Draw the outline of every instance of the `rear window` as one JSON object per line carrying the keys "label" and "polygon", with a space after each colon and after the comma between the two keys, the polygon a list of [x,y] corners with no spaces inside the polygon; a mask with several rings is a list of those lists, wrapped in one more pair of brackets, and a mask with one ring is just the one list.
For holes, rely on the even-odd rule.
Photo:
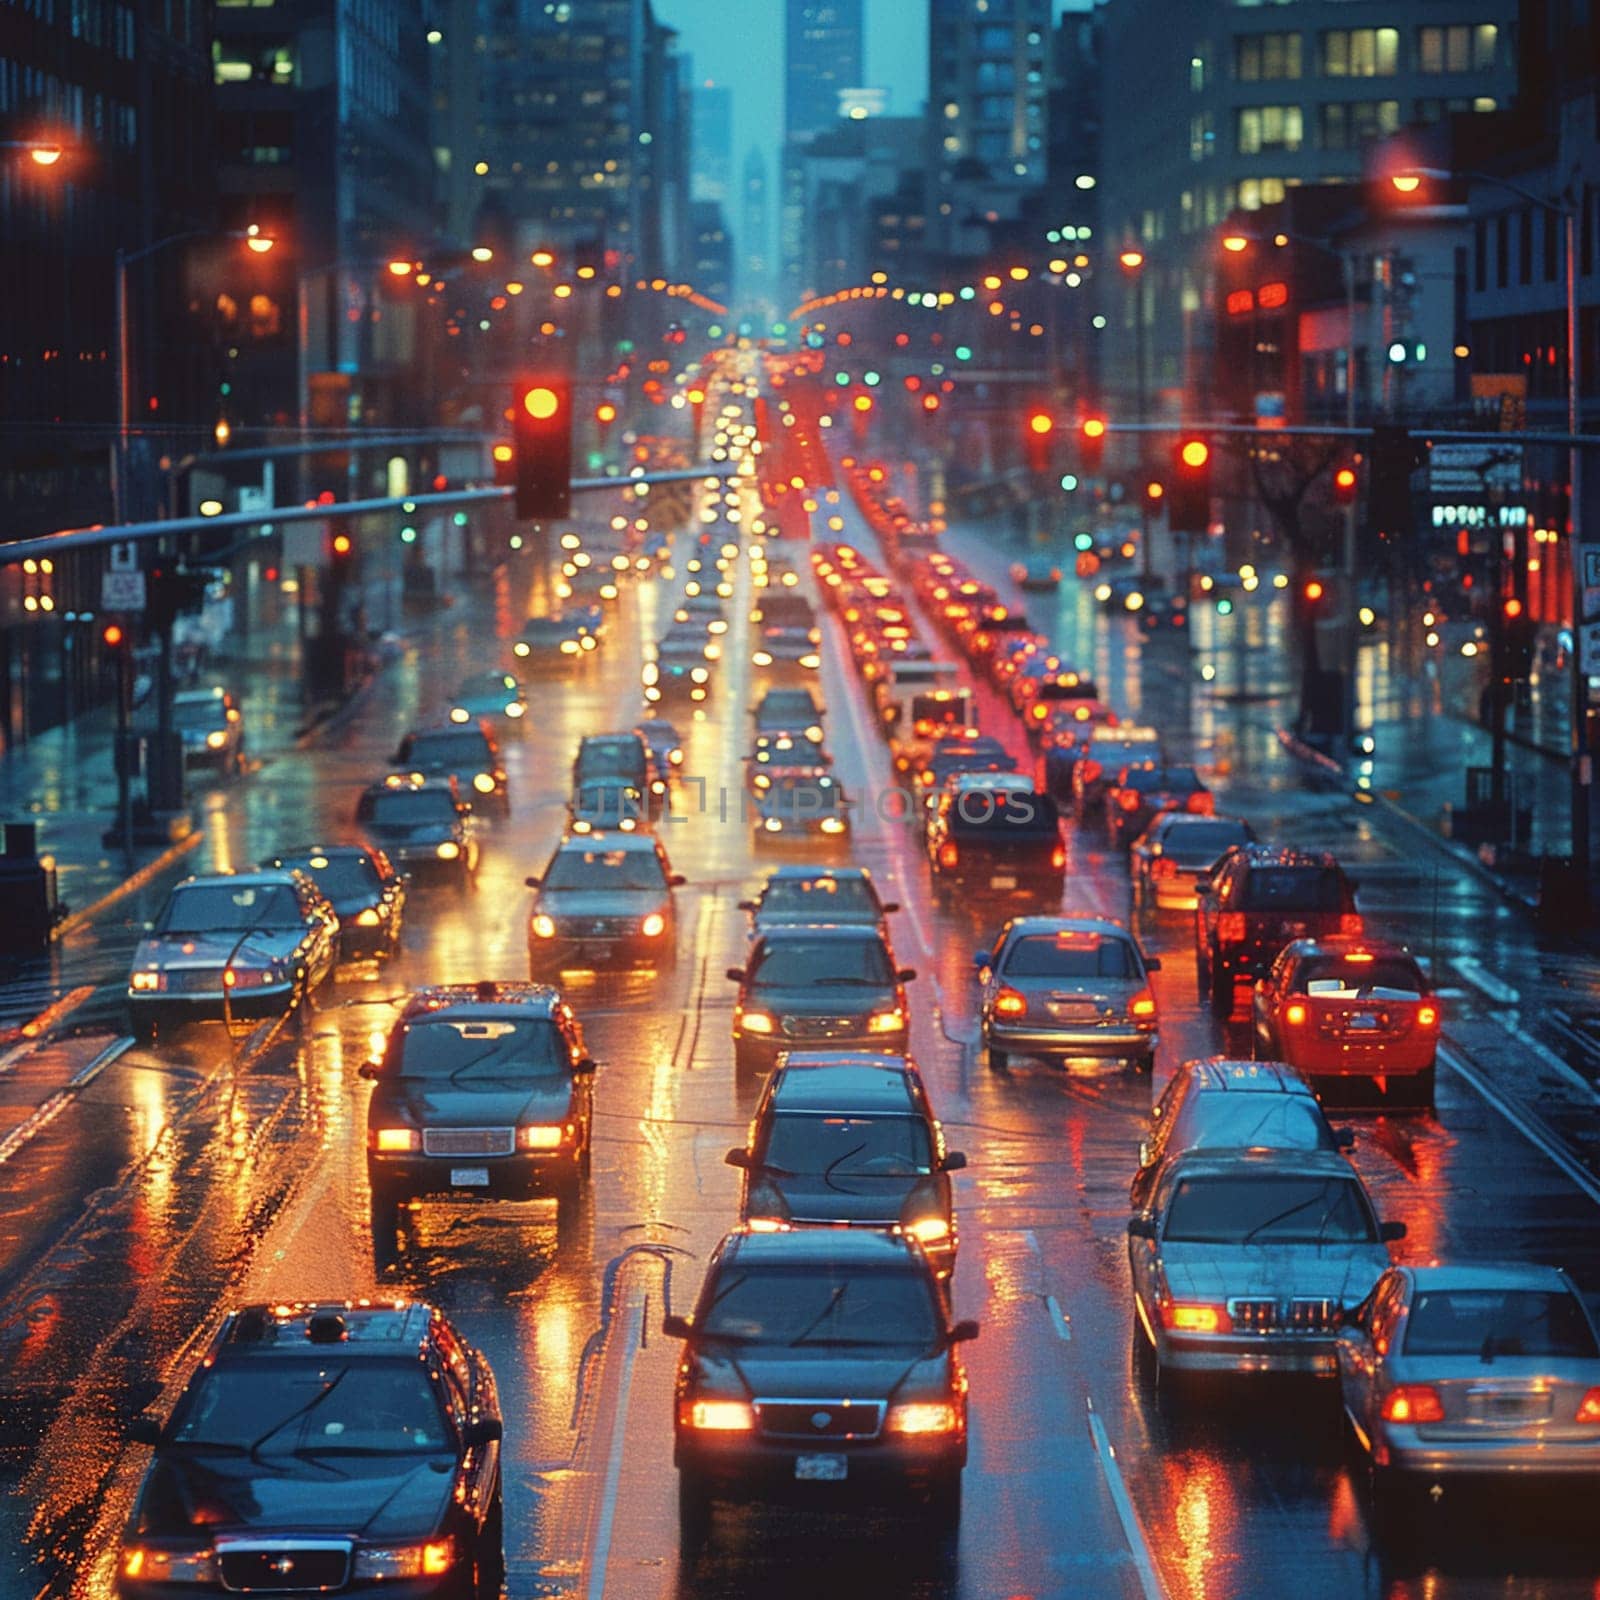
{"label": "rear window", "polygon": [[966,724],[969,701],[966,695],[955,696],[930,694],[920,694],[913,697],[911,704],[911,716],[914,723],[925,724],[930,728],[949,727],[960,727]]}
{"label": "rear window", "polygon": [[877,915],[877,903],[871,886],[865,879],[820,877],[812,879],[773,879],[761,900],[762,911],[774,913],[804,912],[818,921],[829,921],[845,913]]}
{"label": "rear window", "polygon": [[1263,911],[1339,913],[1347,909],[1350,901],[1341,872],[1336,867],[1262,867],[1250,869],[1247,877],[1242,902],[1244,910]]}
{"label": "rear window", "polygon": [[1423,1291],[1415,1297],[1407,1322],[1404,1347],[1407,1356],[1471,1356],[1486,1364],[1498,1356],[1595,1358],[1597,1352],[1593,1333],[1577,1301],[1569,1293],[1505,1289]]}
{"label": "rear window", "polygon": [[1043,793],[975,790],[963,792],[951,801],[948,815],[951,831],[958,836],[979,836],[992,837],[1014,834],[1034,838],[1054,835],[1058,829],[1059,817],[1053,798]]}
{"label": "rear window", "polygon": [[1203,786],[1194,768],[1148,768],[1139,767],[1128,770],[1123,786],[1142,793],[1161,791],[1176,794],[1188,794],[1198,792]]}
{"label": "rear window", "polygon": [[1180,1148],[1245,1149],[1333,1149],[1337,1147],[1322,1111],[1309,1096],[1268,1093],[1225,1093],[1200,1095],[1191,1099],[1188,1116],[1179,1115],[1188,1128],[1178,1138]]}
{"label": "rear window", "polygon": [[1182,861],[1213,862],[1234,845],[1247,842],[1248,830],[1242,823],[1225,821],[1215,822],[1207,820],[1166,826],[1160,835],[1163,853]]}
{"label": "rear window", "polygon": [[402,745],[401,764],[420,770],[457,770],[470,766],[482,766],[492,758],[488,743],[480,729],[468,729],[409,736]]}
{"label": "rear window", "polygon": [[1002,960],[1002,971],[1007,977],[1082,978],[1132,979],[1139,971],[1133,950],[1126,940],[1087,933],[1064,932],[1056,935],[1029,935],[1015,941]]}
{"label": "rear window", "polygon": [[1302,963],[1297,978],[1297,985],[1311,996],[1413,1000],[1420,998],[1426,987],[1419,969],[1412,960],[1387,958],[1364,961],[1342,957],[1319,957]]}

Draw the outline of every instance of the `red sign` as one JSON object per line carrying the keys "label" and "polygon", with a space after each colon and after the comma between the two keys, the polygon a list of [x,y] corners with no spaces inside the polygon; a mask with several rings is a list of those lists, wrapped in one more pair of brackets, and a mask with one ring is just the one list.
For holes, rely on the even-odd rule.
{"label": "red sign", "polygon": [[1229,315],[1242,315],[1252,310],[1255,304],[1253,292],[1247,288],[1230,292],[1226,299],[1226,309]]}

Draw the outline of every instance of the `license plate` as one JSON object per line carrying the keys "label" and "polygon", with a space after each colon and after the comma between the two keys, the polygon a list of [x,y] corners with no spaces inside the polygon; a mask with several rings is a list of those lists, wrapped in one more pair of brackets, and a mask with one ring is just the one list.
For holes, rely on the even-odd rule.
{"label": "license plate", "polygon": [[1013,890],[1017,887],[1018,879],[1013,875],[995,875],[990,877],[990,888],[998,890]]}
{"label": "license plate", "polygon": [[1348,1020],[1348,1026],[1353,1030],[1377,1030],[1380,1025],[1377,1015],[1367,1014],[1352,1015]]}
{"label": "license plate", "polygon": [[489,1171],[487,1167],[452,1167],[450,1175],[451,1186],[468,1187],[487,1187],[489,1183]]}
{"label": "license plate", "polygon": [[797,1456],[795,1463],[795,1476],[796,1480],[837,1482],[846,1480],[848,1471],[848,1458],[841,1454],[808,1454]]}

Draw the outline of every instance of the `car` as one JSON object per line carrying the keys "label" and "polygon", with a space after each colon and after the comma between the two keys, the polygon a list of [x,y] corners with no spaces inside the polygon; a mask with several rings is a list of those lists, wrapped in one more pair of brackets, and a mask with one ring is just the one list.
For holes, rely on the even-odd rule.
{"label": "car", "polygon": [[135,1419],[129,1438],[152,1449],[116,1554],[116,1588],[123,1600],[170,1600],[171,1596],[276,1591],[402,1594],[420,1600],[465,1600],[498,1592],[503,1575],[502,1416],[494,1375],[487,1361],[436,1308],[417,1301],[252,1303],[226,1315],[165,1422],[149,1412]]}
{"label": "car", "polygon": [[848,850],[851,804],[842,786],[823,768],[801,767],[770,767],[756,772],[752,778],[752,842],[756,850],[797,847],[824,853]]}
{"label": "car", "polygon": [[355,823],[367,841],[417,878],[452,878],[463,892],[473,886],[478,868],[479,848],[476,824],[453,776],[430,777],[415,773],[395,773],[363,790],[356,806]]}
{"label": "car", "polygon": [[924,1252],[913,1240],[867,1229],[734,1232],[716,1247],[692,1317],[667,1314],[662,1331],[685,1344],[675,1380],[673,1460],[679,1475],[680,1546],[686,1555],[699,1551],[710,1533],[716,1500],[765,1500],[839,1509],[879,1500],[921,1502],[941,1535],[952,1536],[959,1523],[962,1472],[967,1456],[967,1379],[957,1346],[979,1334],[976,1322],[948,1323],[945,1299]]}
{"label": "car", "polygon": [[588,619],[575,614],[562,613],[548,616],[529,617],[510,648],[520,671],[538,672],[565,671],[598,648],[598,637],[588,624]]}
{"label": "car", "polygon": [[571,782],[574,793],[586,784],[598,781],[619,780],[632,786],[648,798],[652,810],[659,810],[667,790],[666,778],[656,767],[649,744],[640,732],[635,731],[589,735],[580,739],[572,768]]}
{"label": "car", "polygon": [[267,869],[303,871],[329,900],[339,920],[339,956],[341,960],[398,955],[402,945],[407,882],[381,851],[365,845],[320,845],[282,853],[262,863]]}
{"label": "car", "polygon": [[1563,1479],[1591,1490],[1600,1471],[1600,1341],[1583,1297],[1568,1274],[1554,1267],[1526,1262],[1449,1261],[1392,1267],[1338,1334],[1337,1349],[1341,1405],[1357,1445],[1371,1466],[1373,1494],[1381,1514],[1410,1509],[1404,1493],[1468,1479],[1494,1485],[1530,1479],[1549,1485]]}
{"label": "car", "polygon": [[245,768],[243,715],[238,702],[232,693],[219,684],[204,688],[178,690],[172,697],[172,726],[182,743],[185,766],[216,768],[220,773],[242,773]]}
{"label": "car", "polygon": [[487,982],[429,987],[412,993],[375,1058],[358,1070],[373,1086],[367,1109],[367,1162],[375,1239],[392,1241],[399,1207],[411,1199],[442,1195],[458,1199],[554,1199],[568,1211],[577,1203],[591,1163],[595,1061],[588,1054],[577,1017],[558,991],[547,985]]}
{"label": "car", "polygon": [[652,707],[678,702],[700,705],[708,699],[712,680],[712,664],[716,657],[707,653],[717,648],[698,633],[688,634],[674,630],[663,637],[657,645],[654,658],[645,662],[641,676],[645,701]]}
{"label": "car", "polygon": [[815,730],[819,741],[824,721],[824,711],[810,687],[796,688],[768,688],[751,712],[756,733],[770,733]]}
{"label": "car", "polygon": [[758,897],[739,901],[739,908],[749,914],[752,939],[775,927],[827,923],[872,926],[887,936],[887,917],[900,909],[898,902],[881,900],[869,869],[855,866],[826,867],[809,864],[785,864],[770,872]]}
{"label": "car", "polygon": [[1311,1085],[1293,1068],[1280,1061],[1234,1060],[1218,1056],[1185,1061],[1173,1074],[1152,1109],[1150,1131],[1140,1145],[1136,1172],[1130,1186],[1130,1202],[1135,1212],[1146,1208],[1165,1165],[1190,1150],[1252,1148],[1345,1151],[1355,1143],[1350,1130],[1331,1127]]}
{"label": "car", "polygon": [[[809,630],[817,626],[815,611],[807,598],[793,590],[793,583],[797,581],[794,574],[782,574],[778,586],[771,583],[760,591],[750,612],[750,621],[764,626],[793,627]],[[773,577],[770,561],[768,579]]]}
{"label": "car", "polygon": [[1198,882],[1210,874],[1221,856],[1233,846],[1254,842],[1255,834],[1247,821],[1234,817],[1196,814],[1186,811],[1165,811],[1154,816],[1130,848],[1130,863],[1135,904],[1158,909],[1193,910],[1198,905]]}
{"label": "car", "polygon": [[126,994],[136,1036],[151,1040],[161,1025],[195,1019],[256,1020],[294,1013],[335,970],[341,929],[332,905],[308,875],[291,869],[196,874],[176,884],[135,948]]}
{"label": "car", "polygon": [[918,778],[924,786],[938,792],[952,776],[965,773],[1001,774],[1014,772],[1018,762],[997,739],[985,736],[955,735],[936,739],[931,746]]}
{"label": "car", "polygon": [[753,664],[771,674],[786,673],[814,673],[821,667],[820,632],[815,628],[789,627],[773,624],[763,625],[751,657]]}
{"label": "car", "polygon": [[1154,728],[1124,724],[1094,727],[1085,742],[1077,749],[1070,780],[1075,824],[1080,828],[1105,819],[1105,796],[1117,773],[1128,764],[1160,759],[1160,736]]}
{"label": "car", "polygon": [[947,1150],[918,1068],[910,1059],[834,1052],[788,1053],[773,1070],[752,1119],[749,1144],[729,1150],[726,1162],[744,1172],[739,1211],[740,1224],[757,1232],[806,1227],[875,1227],[906,1232],[923,1247],[939,1279],[948,1279],[954,1269],[959,1241],[949,1174],[966,1166],[964,1153]]}
{"label": "car", "polygon": [[1072,780],[1077,762],[1098,727],[1116,728],[1120,720],[1113,710],[1096,702],[1059,703],[1048,706],[1046,717],[1041,721],[1030,717],[1025,723],[1027,734],[1040,759],[1044,786],[1061,800],[1072,798]]}
{"label": "car", "polygon": [[1370,1197],[1352,1165],[1341,1154],[1315,1150],[1192,1150],[1166,1165],[1145,1209],[1135,1212],[1127,1226],[1135,1316],[1135,1354],[1142,1363],[1152,1357],[1157,1373],[1292,1373],[1330,1377],[1336,1372],[1336,1339],[1345,1315],[1364,1300],[1390,1263],[1387,1244],[1405,1236],[1404,1224],[1378,1222]]}
{"label": "car", "polygon": [[557,846],[542,875],[524,880],[536,892],[527,927],[530,974],[536,980],[563,968],[618,962],[664,970],[676,963],[677,921],[673,890],[686,880],[671,870],[664,848],[654,836],[641,833],[606,832],[566,838]]}
{"label": "car", "polygon": [[973,957],[980,989],[980,1027],[990,1069],[1003,1070],[1013,1055],[1129,1059],[1142,1071],[1150,1071],[1159,1041],[1158,1013],[1147,975],[1161,966],[1158,959],[1145,956],[1134,936],[1120,924],[1094,917],[1020,917],[1005,923],[992,949],[978,950]]}
{"label": "car", "polygon": [[1266,976],[1286,943],[1299,938],[1362,934],[1363,924],[1355,903],[1355,886],[1331,853],[1250,844],[1227,850],[1211,873],[1198,881],[1196,918],[1197,986],[1200,1000],[1222,1021],[1232,1019],[1239,986]]}
{"label": "car", "polygon": [[654,811],[649,794],[627,780],[619,777],[605,777],[586,780],[575,787],[568,799],[569,830],[575,834],[588,834],[600,831],[617,830],[625,833],[651,827]]}
{"label": "car", "polygon": [[826,749],[820,726],[813,725],[809,728],[759,732],[755,735],[747,761],[747,780],[754,791],[754,779],[763,772],[783,768],[825,769],[834,763]]}
{"label": "car", "polygon": [[726,633],[729,626],[722,597],[717,591],[719,587],[731,587],[725,585],[699,588],[692,583],[674,611],[674,622],[694,627],[708,635],[718,636]]}
{"label": "car", "polygon": [[572,572],[564,571],[554,586],[554,592],[564,605],[575,611],[594,606],[602,611],[606,605],[617,601],[620,591],[618,576],[607,563],[595,563],[592,558],[588,566],[577,566],[570,561],[563,566],[573,566]]}
{"label": "car", "polygon": [[452,776],[475,811],[509,817],[511,809],[508,778],[498,743],[485,720],[467,718],[409,732],[403,737],[392,762],[401,771],[431,777]]}
{"label": "car", "polygon": [[954,893],[970,899],[1025,897],[1055,903],[1064,887],[1065,855],[1056,803],[1049,795],[1035,790],[1031,779],[1018,774],[968,774],[957,777],[930,802],[925,839],[935,898],[945,904]]}
{"label": "car", "polygon": [[1053,592],[1058,588],[1061,580],[1061,569],[1049,556],[1034,555],[1013,563],[1010,568],[1010,578],[1025,592]]}
{"label": "car", "polygon": [[1155,816],[1168,810],[1183,810],[1196,815],[1210,816],[1214,811],[1214,797],[1192,766],[1176,766],[1142,761],[1124,766],[1106,791],[1104,805],[1108,835],[1114,848],[1127,849]]}
{"label": "car", "polygon": [[876,928],[858,925],[776,926],[754,940],[744,966],[727,968],[727,978],[738,985],[732,1023],[736,1070],[741,1074],[770,1069],[779,1053],[799,1043],[904,1055],[909,1031],[909,1009],[904,986],[917,976],[912,968],[897,968],[889,942]]}
{"label": "car", "polygon": [[947,741],[960,738],[970,743],[980,738],[977,703],[971,689],[959,687],[931,688],[907,694],[897,675],[878,687],[877,701],[881,716],[881,728],[889,739],[891,756],[897,773],[907,774],[920,784],[936,748]]}
{"label": "car", "polygon": [[672,722],[659,718],[644,718],[632,729],[645,743],[657,776],[667,782],[674,778],[684,762],[685,754],[680,734]]}
{"label": "car", "polygon": [[1415,957],[1403,946],[1386,941],[1346,938],[1296,939],[1282,949],[1266,978],[1257,982],[1251,995],[1254,1044],[1258,1054],[1289,1062],[1324,1089],[1353,1078],[1374,1081],[1385,1103],[1402,1099],[1423,1110],[1432,1108],[1442,1004]]}
{"label": "car", "polygon": [[515,731],[527,713],[528,705],[522,684],[514,675],[500,670],[473,674],[459,686],[451,702],[450,721],[458,725],[481,721],[490,726],[500,723]]}

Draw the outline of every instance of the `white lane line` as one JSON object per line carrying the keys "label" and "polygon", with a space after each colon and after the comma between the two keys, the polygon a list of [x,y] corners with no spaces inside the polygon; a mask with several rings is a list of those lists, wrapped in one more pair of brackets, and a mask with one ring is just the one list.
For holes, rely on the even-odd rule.
{"label": "white lane line", "polygon": [[1145,1600],[1166,1600],[1166,1590],[1157,1572],[1149,1544],[1130,1497],[1112,1446],[1091,1397],[1086,1396],[1089,1429],[1112,1503],[1122,1527]]}
{"label": "white lane line", "polygon": [[124,1036],[112,1041],[77,1073],[65,1088],[52,1095],[11,1131],[0,1144],[0,1165],[4,1164],[63,1112],[81,1089],[88,1085],[102,1070],[131,1047],[135,1041],[131,1036]]}
{"label": "white lane line", "polygon": [[1058,1336],[1063,1342],[1070,1342],[1072,1337],[1070,1322],[1055,1296],[1047,1294],[1045,1302]]}
{"label": "white lane line", "polygon": [[1535,1121],[1531,1119],[1493,1085],[1487,1077],[1452,1049],[1441,1048],[1439,1058],[1448,1068],[1467,1083],[1529,1142],[1544,1154],[1590,1199],[1600,1205],[1600,1182]]}
{"label": "white lane line", "polygon": [[1506,984],[1489,972],[1475,958],[1468,956],[1451,957],[1451,963],[1464,980],[1496,1004],[1507,1006],[1517,1005],[1521,999],[1519,991]]}
{"label": "white lane line", "polygon": [[1493,1013],[1493,1020],[1522,1046],[1565,1080],[1581,1091],[1587,1100],[1600,1100],[1600,1094],[1592,1082],[1548,1047],[1516,1025],[1512,1015]]}
{"label": "white lane line", "polygon": [[589,1600],[601,1600],[605,1592],[610,1546],[614,1529],[630,1394],[642,1323],[644,1299],[640,1295],[631,1305],[624,1333],[625,1362],[617,1398],[599,1517],[590,1562],[589,1580],[586,1592]]}

